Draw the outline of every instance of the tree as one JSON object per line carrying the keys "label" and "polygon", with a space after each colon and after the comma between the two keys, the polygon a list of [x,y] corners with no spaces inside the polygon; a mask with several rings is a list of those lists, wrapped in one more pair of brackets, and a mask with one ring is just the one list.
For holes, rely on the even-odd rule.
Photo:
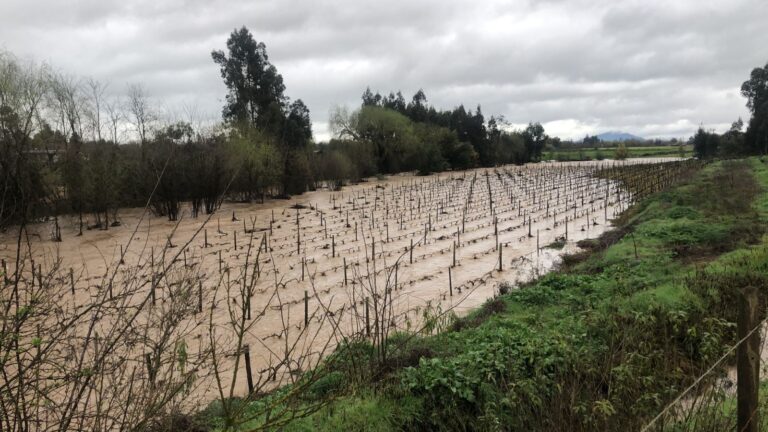
{"label": "tree", "polygon": [[703,127],[700,127],[692,139],[694,155],[701,159],[710,159],[716,157],[719,152],[720,138],[715,132],[708,132],[703,129]]}
{"label": "tree", "polygon": [[764,68],[754,68],[751,73],[750,79],[744,82],[741,87],[741,95],[747,98],[747,106],[753,114],[768,101],[768,62]]}
{"label": "tree", "polygon": [[545,144],[549,137],[545,133],[543,126],[538,122],[536,123],[530,123],[523,132],[523,136],[525,140],[527,159],[531,161],[536,161],[540,160]]}
{"label": "tree", "polygon": [[225,106],[223,110],[223,117],[233,123],[247,122],[263,129],[267,128],[274,123],[274,114],[275,108],[281,108],[285,103],[283,78],[269,61],[264,43],[255,41],[251,33],[245,26],[233,31],[227,41],[228,54],[216,49],[211,54],[215,63],[219,65],[222,77],[228,89]]}
{"label": "tree", "polygon": [[745,135],[742,131],[743,127],[743,120],[740,118],[732,124],[731,128],[720,137],[719,152],[724,155],[731,155],[735,156],[739,155],[743,155],[748,152],[745,146]]}
{"label": "tree", "polygon": [[290,149],[304,148],[312,141],[312,128],[309,110],[300,98],[290,105],[284,128],[284,136],[283,140]]}
{"label": "tree", "polygon": [[[358,130],[359,110],[354,111],[350,113],[346,107],[342,106],[336,106],[331,108],[329,119],[329,126],[332,133],[336,138],[343,140],[359,140]],[[364,102],[363,107],[368,106],[376,106],[374,105],[368,105]],[[368,88],[366,92],[370,93]]]}
{"label": "tree", "polygon": [[[348,180],[354,182],[360,181],[364,177],[372,176],[377,173],[377,165],[374,154],[373,144],[369,142],[350,139],[334,139],[330,140],[327,146],[327,151],[343,154],[346,159],[350,161],[351,167],[349,174]],[[321,176],[316,180],[326,180],[335,178],[324,174],[321,170]],[[325,146],[321,146],[319,151],[325,151]]]}
{"label": "tree", "polygon": [[91,123],[91,127],[93,131],[94,137],[97,141],[102,141],[102,120],[101,115],[103,107],[103,94],[107,87],[108,86],[92,78],[88,78],[85,83],[87,91],[87,95],[90,106],[87,113]]}
{"label": "tree", "polygon": [[271,140],[261,131],[252,126],[233,129],[227,140],[227,148],[226,153],[229,159],[227,163],[232,171],[237,173],[229,190],[238,195],[241,200],[246,201],[264,197],[267,191],[279,185],[283,171],[282,167],[284,163],[278,151]]}
{"label": "tree", "polygon": [[523,164],[530,161],[527,156],[526,145],[525,138],[522,133],[518,131],[512,132],[503,132],[500,134],[499,141],[498,155],[500,163],[506,163]]}
{"label": "tree", "polygon": [[407,107],[408,117],[412,120],[416,122],[422,122],[426,120],[427,112],[427,99],[425,94],[422,89],[419,89],[414,95],[411,102]]}
{"label": "tree", "polygon": [[[110,211],[114,210],[115,215],[118,205],[118,177],[116,173],[118,153],[117,144],[96,144],[89,155],[87,170],[90,175],[90,206],[96,218],[97,225],[104,229],[108,229],[110,225]],[[143,182],[140,183],[136,189],[144,188]],[[152,181],[157,179],[148,178],[143,181]],[[142,199],[146,199],[148,195],[143,195]],[[133,178],[133,184],[138,183]]]}
{"label": "tree", "polygon": [[597,146],[600,144],[600,140],[598,136],[592,136],[586,135],[582,142],[585,146]]}
{"label": "tree", "polygon": [[377,173],[393,173],[402,171],[408,168],[406,161],[406,156],[416,140],[410,120],[406,117],[394,111],[379,107],[363,106],[357,114],[355,123],[356,127],[355,133],[359,140],[368,142],[373,145],[375,157],[377,164]]}
{"label": "tree", "polygon": [[300,98],[290,105],[283,129],[282,137],[283,163],[283,185],[285,194],[298,194],[303,193],[311,182],[311,173],[307,156],[305,150],[312,140],[311,122],[308,109]]}
{"label": "tree", "polygon": [[362,105],[365,106],[376,106],[378,103],[373,93],[371,92],[370,87],[366,87],[366,89],[363,94],[362,97]]}
{"label": "tree", "polygon": [[2,195],[0,201],[0,225],[17,222],[23,225],[44,206],[47,193],[40,166],[29,156],[32,134],[41,126],[41,107],[49,90],[48,71],[46,67],[32,64],[23,65],[9,54],[0,52],[0,188]]}
{"label": "tree", "polygon": [[307,106],[299,99],[289,104],[284,92],[283,78],[269,61],[264,43],[255,41],[252,35],[247,28],[243,27],[233,31],[227,42],[228,53],[214,50],[211,55],[215,63],[219,65],[222,77],[228,89],[227,102],[223,110],[224,119],[239,129],[254,127],[259,131],[274,139],[282,157],[282,176],[283,194],[303,193],[311,182],[307,149],[312,140],[311,120]]}
{"label": "tree", "polygon": [[89,188],[88,181],[89,177],[86,171],[86,166],[82,149],[82,144],[78,136],[74,135],[67,149],[64,158],[63,175],[64,185],[66,186],[70,209],[78,215],[78,235],[83,235],[83,214],[86,210],[89,195],[88,192]]}
{"label": "tree", "polygon": [[768,154],[768,103],[765,103],[755,111],[750,120],[745,136],[745,145],[749,153],[756,154]]}
{"label": "tree", "polygon": [[448,168],[447,157],[454,157],[459,143],[454,133],[447,129],[430,124],[424,123],[417,123],[413,126],[418,142],[412,149],[409,162],[409,165],[419,171],[419,174],[424,175],[434,172],[439,172]]}
{"label": "tree", "polygon": [[386,108],[391,109],[404,115],[408,115],[407,106],[404,98],[401,92],[399,91],[396,93],[390,92],[389,96],[384,100],[383,105]]}
{"label": "tree", "polygon": [[742,96],[747,98],[747,106],[750,110],[752,114],[745,137],[745,143],[751,153],[760,153],[764,154],[768,153],[768,64],[762,68],[759,67],[752,70],[750,78],[742,84],[741,91]]}
{"label": "tree", "polygon": [[152,123],[155,121],[156,117],[149,102],[148,94],[145,88],[142,84],[130,84],[128,87],[128,93],[127,110],[131,115],[130,120],[134,127],[139,139],[142,149],[148,141],[149,134]]}
{"label": "tree", "polygon": [[620,143],[619,145],[614,152],[614,159],[619,160],[623,160],[629,157],[629,152],[624,143]]}
{"label": "tree", "polygon": [[75,78],[62,74],[54,74],[50,76],[50,91],[48,94],[50,101],[49,105],[53,108],[53,112],[59,123],[59,129],[65,133],[68,137],[83,137],[82,118],[85,104],[84,97]]}
{"label": "tree", "polygon": [[109,124],[110,141],[115,144],[119,143],[119,133],[118,128],[125,117],[122,108],[123,104],[119,97],[115,97],[105,103],[105,108]]}

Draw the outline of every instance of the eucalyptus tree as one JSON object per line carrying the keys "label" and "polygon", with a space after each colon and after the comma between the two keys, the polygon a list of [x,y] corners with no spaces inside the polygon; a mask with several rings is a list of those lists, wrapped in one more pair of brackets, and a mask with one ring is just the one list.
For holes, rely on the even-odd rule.
{"label": "eucalyptus tree", "polygon": [[748,80],[743,83],[741,87],[741,95],[747,98],[747,107],[751,110],[752,116],[749,122],[745,138],[746,143],[752,152],[766,154],[768,153],[768,63],[763,67],[758,67],[753,69]]}
{"label": "eucalyptus tree", "polygon": [[239,123],[246,122],[262,129],[269,129],[273,126],[275,111],[281,112],[285,102],[283,78],[277,71],[276,67],[269,62],[265,44],[255,40],[249,30],[245,26],[233,31],[227,41],[227,53],[220,50],[214,50],[211,54],[214,61],[220,68],[221,75],[228,89],[223,114],[224,119],[233,123]]}
{"label": "eucalyptus tree", "polygon": [[247,28],[243,27],[233,31],[227,41],[227,52],[215,50],[211,53],[213,61],[220,67],[220,72],[228,91],[225,105],[222,112],[224,120],[234,128],[254,128],[269,137],[279,150],[282,160],[282,194],[302,193],[312,181],[307,151],[312,142],[311,122],[308,107],[299,99],[291,103],[284,94],[285,88],[282,77],[278,72],[276,67],[270,63],[265,44],[255,40]]}

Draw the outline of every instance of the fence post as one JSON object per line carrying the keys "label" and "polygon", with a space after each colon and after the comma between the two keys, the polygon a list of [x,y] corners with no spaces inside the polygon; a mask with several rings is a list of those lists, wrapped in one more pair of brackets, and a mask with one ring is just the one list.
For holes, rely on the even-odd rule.
{"label": "fence post", "polygon": [[755,287],[747,287],[741,293],[739,300],[739,314],[737,320],[738,339],[748,338],[737,347],[737,430],[747,432],[758,432],[759,419],[758,404],[760,349],[760,333],[759,329],[747,337],[749,333],[759,325],[758,296]]}

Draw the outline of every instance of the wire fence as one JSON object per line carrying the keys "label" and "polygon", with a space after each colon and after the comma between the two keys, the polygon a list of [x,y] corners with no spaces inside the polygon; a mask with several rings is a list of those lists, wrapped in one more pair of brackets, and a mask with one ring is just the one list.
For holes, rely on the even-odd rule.
{"label": "wire fence", "polygon": [[[765,347],[766,342],[765,338],[768,327],[768,318],[764,318],[757,326],[750,326],[751,330],[731,347],[712,365],[647,424],[642,428],[640,432],[677,432],[768,431],[768,421],[761,419],[761,415],[768,407],[768,380],[764,392],[760,377],[768,377],[768,351]],[[747,414],[753,425],[739,427],[738,393],[737,364],[740,348],[746,350],[754,336],[759,337],[757,352],[747,354],[756,357],[755,361],[759,364],[757,377],[753,380],[761,397],[757,398],[756,409],[749,409]]]}

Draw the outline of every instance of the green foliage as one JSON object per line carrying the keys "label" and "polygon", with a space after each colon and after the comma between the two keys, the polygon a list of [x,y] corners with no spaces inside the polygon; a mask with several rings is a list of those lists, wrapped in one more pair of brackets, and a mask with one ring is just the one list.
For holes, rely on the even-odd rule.
{"label": "green foliage", "polygon": [[313,179],[308,155],[304,151],[298,150],[288,152],[285,156],[285,167],[283,171],[283,176],[282,183],[285,194],[289,195],[300,194],[304,192],[308,189],[308,185],[312,183]]}
{"label": "green foliage", "polygon": [[330,190],[339,190],[349,181],[359,181],[361,177],[354,164],[346,153],[338,150],[332,150],[329,148],[323,148],[312,160],[313,165],[312,170],[315,177],[316,181],[326,181]]}
{"label": "green foliage", "polygon": [[622,143],[617,148],[614,153],[614,159],[618,160],[622,160],[627,158],[628,156],[629,158],[629,152],[624,144]]}
{"label": "green foliage", "polygon": [[285,88],[282,77],[269,61],[264,43],[256,42],[247,28],[243,27],[233,31],[227,43],[228,52],[213,51],[211,55],[215,63],[219,65],[222,77],[228,89],[227,102],[223,111],[223,116],[230,124],[242,129],[253,128],[265,136],[272,138],[273,143],[280,153],[282,161],[281,174],[282,194],[299,194],[304,192],[313,180],[308,156],[305,151],[312,141],[311,121],[308,108],[300,99],[289,104],[288,98],[283,94]]}
{"label": "green foliage", "polygon": [[600,149],[597,149],[595,155],[595,159],[599,161],[601,161],[605,159],[605,155],[603,153]]}
{"label": "green foliage", "polygon": [[237,123],[246,122],[263,129],[272,127],[274,119],[270,117],[272,108],[283,103],[283,92],[285,88],[282,77],[274,66],[269,62],[264,43],[256,42],[248,29],[244,27],[233,31],[227,42],[228,54],[221,51],[213,51],[211,55],[215,63],[219,65],[222,77],[229,91],[227,95],[227,104],[223,111],[224,118]]}
{"label": "green foliage", "polygon": [[251,200],[263,195],[268,190],[276,187],[280,184],[282,172],[283,158],[271,140],[255,128],[243,127],[235,130],[226,144],[226,151],[227,157],[224,164],[232,174],[236,174],[229,189],[234,193],[239,194],[242,200]]}
{"label": "green foliage", "polygon": [[416,139],[413,129],[413,125],[408,118],[394,111],[382,108],[364,106],[357,114],[357,133],[360,140],[369,142],[373,145],[375,158],[377,162],[377,170],[381,173],[393,173],[403,171],[407,168],[407,156],[412,152],[415,145]]}
{"label": "green foliage", "polygon": [[539,123],[530,123],[523,132],[522,134],[525,141],[526,159],[533,161],[537,161],[541,159],[542,150],[549,138],[544,132],[543,126]]}
{"label": "green foliage", "polygon": [[311,398],[320,399],[328,397],[344,388],[346,384],[346,377],[341,371],[333,371],[321,377],[308,388],[307,393]]}
{"label": "green foliage", "polygon": [[[373,94],[368,87],[362,97],[363,101],[361,109],[351,115],[340,109],[333,113],[331,119],[332,128],[339,137],[359,142],[365,141],[387,145],[385,138],[395,138],[395,134],[376,137],[370,134],[368,117],[378,109],[390,112],[388,116],[400,115],[414,124],[419,142],[413,147],[418,154],[425,154],[409,163],[409,169],[416,169],[423,173],[434,171],[441,165],[455,170],[471,168],[477,165],[490,166],[511,163],[519,164],[540,160],[543,149],[548,143],[556,141],[547,137],[540,123],[531,123],[523,131],[510,131],[503,128],[508,125],[502,117],[492,117],[486,122],[479,105],[474,112],[461,105],[450,111],[440,111],[427,104],[426,94],[420,89],[414,96],[412,101],[407,103],[400,92],[383,96],[378,93]],[[392,169],[392,164],[379,160],[379,170]],[[431,145],[436,142],[440,150],[439,155]],[[380,159],[384,154],[380,151],[375,158]],[[374,115],[380,117],[385,115],[380,113]],[[408,133],[398,134],[401,138]]]}
{"label": "green foliage", "polygon": [[711,159],[719,154],[720,138],[715,132],[708,132],[700,127],[697,131],[692,140],[693,142],[693,147],[695,156],[702,159]]}
{"label": "green foliage", "polygon": [[742,84],[741,91],[742,96],[747,97],[747,106],[752,113],[743,142],[747,154],[764,154],[768,153],[768,63],[763,67],[758,67],[752,70],[749,79]]}
{"label": "green foliage", "polygon": [[676,219],[672,221],[661,220],[653,221],[644,224],[635,231],[638,236],[644,236],[654,240],[659,241],[667,246],[701,244],[711,245],[726,241],[730,233],[727,225],[715,224],[695,224],[691,223],[690,219]]}
{"label": "green foliage", "polygon": [[343,404],[339,404],[323,409],[311,416],[292,423],[283,429],[287,432],[316,432],[356,431],[377,432],[398,431],[406,429],[406,425],[419,415],[420,405],[417,399],[405,397],[401,402],[369,394],[361,394],[344,400]]}
{"label": "green foliage", "polygon": [[429,301],[422,311],[423,328],[422,333],[425,334],[438,334],[449,328],[456,319],[455,313],[452,311],[449,312],[443,311],[441,304],[439,303],[434,307]]}

